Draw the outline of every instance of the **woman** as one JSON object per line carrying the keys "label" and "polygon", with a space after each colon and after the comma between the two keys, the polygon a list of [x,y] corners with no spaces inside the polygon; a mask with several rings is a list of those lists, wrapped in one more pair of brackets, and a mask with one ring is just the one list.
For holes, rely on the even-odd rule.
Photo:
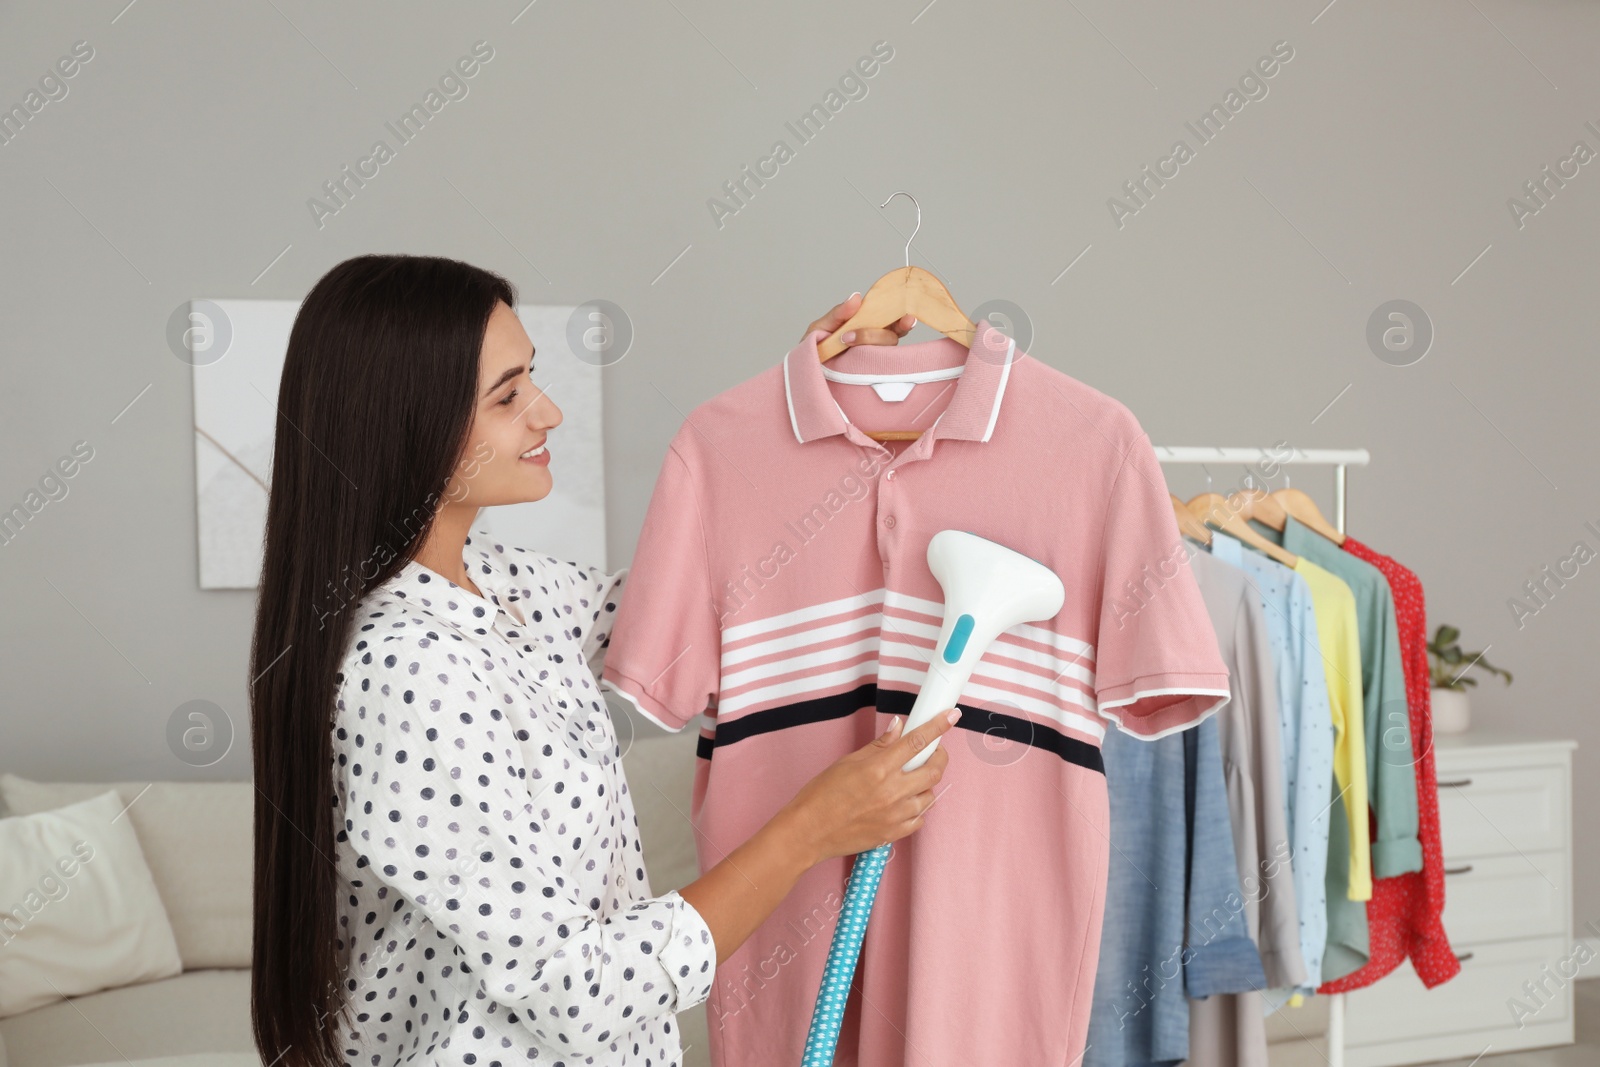
{"label": "woman", "polygon": [[[619,748],[596,684],[621,577],[497,543],[471,531],[480,507],[537,500],[551,492],[547,438],[563,415],[533,383],[533,347],[514,312],[516,293],[501,276],[446,258],[372,255],[341,262],[310,291],[292,328],[282,379],[260,594],[251,655],[253,743],[256,786],[253,1024],[264,1061],[285,1067],[451,1063],[677,1064],[681,1052],[673,1014],[706,999],[714,973],[813,864],[899,839],[920,827],[947,759],[942,746],[913,773],[900,766],[950,726],[945,717],[902,737],[898,717],[885,734],[816,775],[764,828],[683,890],[651,896]],[[854,343],[894,344],[915,322],[907,318],[890,330],[861,330]],[[858,293],[807,328],[835,330],[860,306]]]}

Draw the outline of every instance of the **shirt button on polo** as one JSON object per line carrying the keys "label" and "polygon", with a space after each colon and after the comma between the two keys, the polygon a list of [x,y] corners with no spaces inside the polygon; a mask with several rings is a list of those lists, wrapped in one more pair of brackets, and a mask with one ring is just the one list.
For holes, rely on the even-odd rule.
{"label": "shirt button on polo", "polygon": [[893,469],[889,469],[885,475],[885,479],[891,481],[894,479],[896,471]]}
{"label": "shirt button on polo", "polygon": [[891,529],[895,527],[896,523],[896,519],[893,515],[889,515],[884,520],[884,526]]}

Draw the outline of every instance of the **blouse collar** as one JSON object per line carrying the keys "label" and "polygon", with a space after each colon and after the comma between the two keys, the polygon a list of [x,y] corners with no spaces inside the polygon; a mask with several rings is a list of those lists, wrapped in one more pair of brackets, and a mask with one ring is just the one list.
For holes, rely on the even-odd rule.
{"label": "blouse collar", "polygon": [[519,597],[511,590],[511,579],[501,559],[503,547],[494,543],[486,529],[468,535],[463,550],[463,562],[473,583],[484,593],[482,597],[411,558],[388,584],[391,593],[435,616],[452,622],[464,630],[485,636],[494,624],[497,614],[504,614],[510,624],[522,625],[522,621],[505,606]]}

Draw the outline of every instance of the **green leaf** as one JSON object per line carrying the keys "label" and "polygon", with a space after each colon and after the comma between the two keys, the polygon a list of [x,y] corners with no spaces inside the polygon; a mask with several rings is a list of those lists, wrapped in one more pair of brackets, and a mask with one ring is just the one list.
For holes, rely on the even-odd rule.
{"label": "green leaf", "polygon": [[1446,624],[1441,624],[1436,631],[1435,644],[1442,646],[1455,642],[1460,636],[1459,628]]}
{"label": "green leaf", "polygon": [[1494,674],[1504,677],[1508,686],[1511,682],[1511,673],[1492,665],[1485,659],[1480,656],[1478,660],[1477,665]]}

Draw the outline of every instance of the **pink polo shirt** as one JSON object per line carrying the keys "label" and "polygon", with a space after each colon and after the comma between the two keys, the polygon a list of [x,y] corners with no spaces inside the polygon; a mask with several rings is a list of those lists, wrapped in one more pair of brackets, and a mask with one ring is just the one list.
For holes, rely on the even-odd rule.
{"label": "pink polo shirt", "polygon": [[[968,530],[1042,561],[1063,578],[1067,602],[1056,618],[1007,630],[983,657],[962,694],[963,719],[943,740],[951,758],[924,828],[893,846],[867,931],[839,1044],[839,1064],[1073,1063],[1085,1044],[1107,878],[1108,807],[1099,747],[1108,721],[1151,739],[1193,725],[1227,700],[1228,676],[1182,547],[1162,475],[1147,437],[1124,405],[1024,354],[984,321],[970,350],[950,338],[893,346],[855,346],[822,365],[814,330],[777,365],[695,408],[673,440],[654,490],[604,662],[603,682],[665,728],[676,732],[704,711],[691,809],[701,870],[708,870],[773,816],[813,776],[909,711],[943,619],[942,591],[925,560],[930,537],[946,527]],[[851,861],[843,856],[813,867],[772,915],[718,970],[707,1005],[714,1065],[799,1063]],[[862,429],[924,429],[916,442],[879,444]]]}

